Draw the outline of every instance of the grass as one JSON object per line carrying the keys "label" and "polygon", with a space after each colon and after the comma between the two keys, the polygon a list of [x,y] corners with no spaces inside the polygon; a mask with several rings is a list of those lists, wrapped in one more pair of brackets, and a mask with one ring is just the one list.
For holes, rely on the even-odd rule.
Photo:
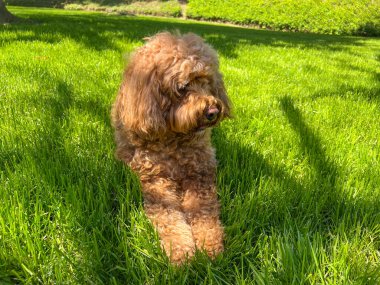
{"label": "grass", "polygon": [[[18,16],[29,20],[24,23],[0,27],[0,283],[55,284],[380,284],[380,278],[380,96],[380,39],[330,36],[262,31],[187,21],[140,17],[121,17],[89,12],[9,7]],[[143,213],[138,179],[113,156],[114,146],[109,117],[110,106],[117,92],[125,60],[124,56],[143,43],[142,38],[159,31],[176,29],[185,32],[191,31],[200,34],[218,51],[228,92],[234,105],[234,119],[225,122],[212,133],[219,163],[217,180],[222,206],[222,219],[226,229],[226,252],[212,263],[200,253],[190,265],[179,268],[172,267],[160,249],[157,237]]]}

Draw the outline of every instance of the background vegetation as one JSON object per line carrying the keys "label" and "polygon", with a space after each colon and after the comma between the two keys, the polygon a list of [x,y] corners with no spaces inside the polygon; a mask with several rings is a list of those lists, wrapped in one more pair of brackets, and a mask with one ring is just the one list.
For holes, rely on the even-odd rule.
{"label": "background vegetation", "polygon": [[[135,17],[120,17],[106,14],[48,9],[10,8],[12,12],[27,21],[0,27],[0,284],[336,284],[380,284],[380,96],[380,39],[263,31],[170,19]],[[143,38],[159,31],[176,30],[199,33],[218,51],[227,89],[234,106],[234,119],[226,121],[213,131],[213,142],[217,150],[219,196],[222,206],[222,219],[226,229],[226,251],[213,263],[200,253],[192,263],[181,268],[173,268],[161,252],[158,239],[143,212],[139,183],[135,176],[113,157],[114,145],[109,116],[111,104],[117,92],[128,53],[143,44]]]}
{"label": "background vegetation", "polygon": [[208,1],[200,0],[190,0],[187,11],[187,15],[192,18],[198,18],[212,20],[221,20],[244,24],[253,24],[265,28],[280,30],[302,31],[307,32],[331,34],[350,34],[373,35],[380,35],[380,1],[366,0],[345,0],[341,1],[331,0],[305,0],[301,1],[295,0],[250,0],[246,1],[236,0],[212,0]]}
{"label": "background vegetation", "polygon": [[[86,10],[103,11],[122,14],[136,14],[157,15],[173,17],[187,16],[188,18],[229,22],[274,30],[297,31],[327,34],[348,35],[380,36],[380,0],[305,0],[301,1],[295,0],[250,0],[246,1],[238,0],[197,0],[179,1],[175,0],[163,1],[157,0],[153,1],[147,0],[136,1],[131,0],[7,0],[9,5],[59,7],[74,10]],[[187,1],[189,5],[184,5]]]}
{"label": "background vegetation", "polygon": [[132,14],[149,15],[160,16],[177,17],[181,16],[181,5],[175,0],[171,0],[167,1],[143,1],[133,2],[129,4],[111,5],[103,5],[96,3],[78,4],[74,3],[65,5],[64,8],[68,10],[79,10],[100,11],[104,11],[109,13],[126,14]]}

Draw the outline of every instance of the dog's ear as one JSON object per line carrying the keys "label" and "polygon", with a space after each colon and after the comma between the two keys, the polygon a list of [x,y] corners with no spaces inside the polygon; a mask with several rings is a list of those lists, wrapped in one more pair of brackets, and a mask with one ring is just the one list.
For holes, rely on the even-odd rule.
{"label": "dog's ear", "polygon": [[116,101],[113,107],[113,120],[116,128],[123,128],[134,132],[139,135],[153,138],[162,133],[166,129],[166,125],[163,111],[165,98],[161,95],[160,88],[159,79],[152,62],[148,63],[144,60],[140,61],[135,56],[124,73],[124,79],[119,91]]}
{"label": "dog's ear", "polygon": [[215,75],[214,90],[215,95],[216,93],[216,97],[220,99],[223,103],[222,111],[223,117],[228,118],[232,117],[231,116],[231,103],[227,95],[226,89],[225,88],[223,79],[221,74],[217,71]]}

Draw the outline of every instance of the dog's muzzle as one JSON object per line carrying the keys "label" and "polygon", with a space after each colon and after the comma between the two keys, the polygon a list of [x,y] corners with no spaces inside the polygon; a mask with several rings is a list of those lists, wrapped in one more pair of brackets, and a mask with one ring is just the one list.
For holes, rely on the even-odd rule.
{"label": "dog's muzzle", "polygon": [[207,108],[205,112],[205,116],[208,121],[211,122],[212,122],[218,119],[218,118],[220,111],[216,106],[212,106],[208,108]]}

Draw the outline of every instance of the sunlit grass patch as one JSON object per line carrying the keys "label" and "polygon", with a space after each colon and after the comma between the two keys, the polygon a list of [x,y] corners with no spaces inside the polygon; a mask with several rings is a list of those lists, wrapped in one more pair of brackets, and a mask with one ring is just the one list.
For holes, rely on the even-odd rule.
{"label": "sunlit grass patch", "polygon": [[[262,31],[185,21],[138,17],[120,17],[94,13],[44,9],[11,8],[12,12],[29,21],[0,29],[0,283],[145,284],[379,284],[380,218],[379,75],[380,40],[367,38],[326,36]],[[213,263],[200,253],[190,265],[178,269],[171,267],[162,252],[156,235],[143,213],[138,179],[113,156],[114,146],[109,113],[120,83],[124,66],[130,52],[143,43],[143,38],[159,31],[176,30],[201,34],[218,52],[226,86],[234,106],[234,119],[223,122],[213,133],[213,141],[217,151],[219,196],[222,203],[222,217],[226,230],[226,251]]]}

